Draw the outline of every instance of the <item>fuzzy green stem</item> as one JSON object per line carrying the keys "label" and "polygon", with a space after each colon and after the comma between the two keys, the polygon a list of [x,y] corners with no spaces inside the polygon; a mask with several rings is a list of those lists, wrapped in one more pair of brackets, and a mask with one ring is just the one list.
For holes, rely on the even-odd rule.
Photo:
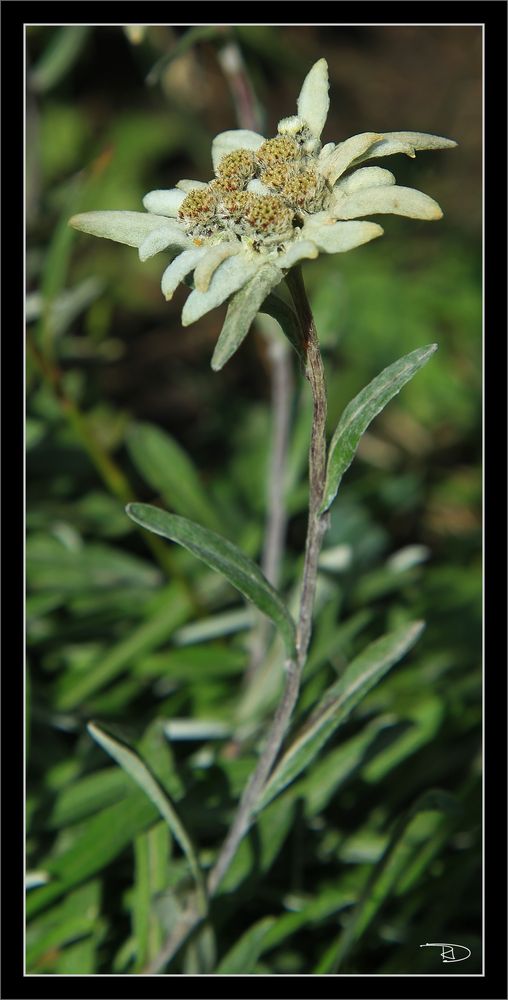
{"label": "fuzzy green stem", "polygon": [[306,360],[305,375],[311,386],[313,405],[313,415],[309,456],[309,511],[300,610],[297,632],[298,666],[303,669],[311,636],[312,618],[317,578],[318,561],[323,539],[329,523],[328,516],[319,514],[325,486],[326,470],[326,426],[327,402],[325,376],[316,328],[305,289],[301,269],[297,267],[290,271],[286,279],[301,326]]}

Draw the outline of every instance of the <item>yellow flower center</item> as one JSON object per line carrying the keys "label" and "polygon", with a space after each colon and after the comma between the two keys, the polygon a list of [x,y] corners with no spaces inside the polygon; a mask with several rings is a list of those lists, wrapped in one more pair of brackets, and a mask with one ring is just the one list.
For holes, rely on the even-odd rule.
{"label": "yellow flower center", "polygon": [[232,179],[237,182],[237,187],[243,187],[254,175],[256,171],[254,154],[251,150],[243,149],[239,149],[225,155],[220,161],[216,170],[217,177],[222,181]]}
{"label": "yellow flower center", "polygon": [[295,161],[299,159],[302,155],[300,146],[293,138],[286,136],[277,136],[264,142],[257,151],[256,158],[261,168],[267,168],[279,163]]}

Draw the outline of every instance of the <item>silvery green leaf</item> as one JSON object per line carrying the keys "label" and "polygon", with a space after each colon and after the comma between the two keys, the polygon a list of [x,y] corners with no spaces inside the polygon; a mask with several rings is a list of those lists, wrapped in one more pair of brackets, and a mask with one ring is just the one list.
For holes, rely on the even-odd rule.
{"label": "silvery green leaf", "polygon": [[138,248],[153,230],[165,227],[175,235],[175,239],[179,241],[187,240],[179,228],[165,217],[146,212],[118,211],[93,211],[76,215],[69,220],[69,224],[74,228],[97,237],[106,238]]}
{"label": "silvery green leaf", "polygon": [[147,211],[156,214],[169,217],[176,217],[181,204],[185,199],[186,195],[184,191],[175,188],[167,190],[154,190],[145,195],[143,199],[143,204]]}
{"label": "silvery green leaf", "polygon": [[383,137],[378,133],[365,132],[354,136],[338,144],[330,154],[320,160],[320,172],[325,178],[330,186],[334,185],[336,181],[346,170],[350,165]]}
{"label": "silvery green leaf", "polygon": [[273,621],[278,628],[284,641],[288,657],[293,658],[295,654],[295,625],[289,612],[278,593],[266,579],[257,565],[228,540],[222,536],[180,516],[170,514],[158,508],[142,503],[130,503],[125,510],[136,523],[161,536],[180,544],[211,568],[219,572],[250,601]]}
{"label": "silvery green leaf", "polygon": [[259,267],[259,263],[247,260],[242,256],[238,255],[223,261],[215,271],[206,292],[201,292],[196,289],[189,295],[182,312],[182,325],[187,326],[199,319],[208,312],[225,301],[231,295],[242,287],[253,275]]}
{"label": "silvery green leaf", "polygon": [[161,282],[161,289],[167,301],[171,299],[178,285],[195,267],[201,259],[207,252],[207,248],[203,247],[197,248],[195,248],[184,251],[170,263],[163,274]]}
{"label": "silvery green leaf", "polygon": [[236,351],[242,342],[269,292],[282,280],[282,273],[279,268],[270,263],[265,263],[231,300],[228,307],[224,324],[215,348],[211,364],[213,370],[219,371]]}
{"label": "silvery green leaf", "polygon": [[452,148],[457,146],[457,142],[446,138],[430,134],[415,132],[390,132],[382,134],[379,141],[367,151],[358,156],[356,163],[367,159],[400,153],[404,153],[412,158],[415,158],[415,151],[424,150]]}
{"label": "silvery green leaf", "polygon": [[375,223],[347,221],[348,222],[325,223],[315,227],[310,224],[305,226],[304,233],[309,229],[309,237],[321,251],[332,253],[348,251],[369,241],[383,234],[383,228]]}
{"label": "silvery green leaf", "polygon": [[195,271],[194,278],[195,288],[202,293],[207,291],[212,277],[215,271],[220,264],[229,257],[234,256],[240,251],[240,245],[236,240],[234,243],[230,242],[222,243],[209,248],[206,254],[200,261]]}
{"label": "silvery green leaf", "polygon": [[385,369],[347,405],[341,417],[331,441],[328,454],[325,489],[320,514],[328,510],[337,494],[342,477],[351,464],[361,437],[368,426],[384,407],[428,360],[437,348],[436,343],[413,351]]}
{"label": "silvery green leaf", "polygon": [[175,231],[166,226],[154,230],[146,237],[140,245],[138,252],[140,260],[143,262],[158,253],[171,248],[173,257],[182,252],[182,250],[191,245],[189,240],[182,233],[178,241]]}
{"label": "silvery green leaf", "polygon": [[326,122],[329,108],[329,90],[328,67],[326,60],[322,57],[313,66],[304,80],[297,102],[298,115],[306,122],[315,136],[319,139]]}
{"label": "silvery green leaf", "polygon": [[212,145],[212,159],[214,170],[216,170],[221,160],[226,154],[239,149],[247,149],[255,151],[265,142],[265,138],[261,135],[250,130],[242,129],[228,130],[217,135],[214,139]]}
{"label": "silvery green leaf", "polygon": [[334,191],[340,191],[348,195],[365,188],[370,188],[380,186],[392,185],[396,183],[395,176],[389,170],[376,166],[371,166],[358,169],[351,174],[340,179],[335,186]]}
{"label": "silvery green leaf", "polygon": [[415,189],[398,186],[387,186],[364,189],[352,194],[339,203],[336,209],[337,219],[355,219],[366,215],[383,213],[400,215],[415,219],[436,220],[442,218],[443,213],[437,202],[427,195]]}
{"label": "silvery green leaf", "polygon": [[167,794],[161,787],[148,768],[135,752],[106,733],[94,723],[89,723],[87,727],[88,731],[93,738],[120,766],[136,783],[145,793],[159,811],[186,856],[197,886],[202,907],[206,910],[206,894],[204,880],[194,848],[188,835],[174,807]]}
{"label": "silvery green leaf", "polygon": [[327,690],[309,719],[279,762],[268,781],[256,808],[258,813],[282,790],[313,761],[325,743],[361,700],[382,678],[387,672],[416,642],[424,627],[424,622],[418,621],[401,627],[370,644],[363,652],[350,663],[339,680]]}

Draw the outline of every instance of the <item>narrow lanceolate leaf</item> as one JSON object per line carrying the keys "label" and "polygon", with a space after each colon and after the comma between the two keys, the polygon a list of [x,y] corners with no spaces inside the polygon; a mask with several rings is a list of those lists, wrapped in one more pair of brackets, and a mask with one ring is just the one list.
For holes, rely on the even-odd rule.
{"label": "narrow lanceolate leaf", "polygon": [[280,631],[289,657],[293,658],[295,654],[295,624],[289,612],[277,592],[266,579],[256,564],[242,553],[227,539],[185,518],[171,514],[150,505],[139,503],[132,503],[127,506],[126,512],[136,523],[155,533],[175,542],[186,548],[207,565],[220,573],[262,612],[272,619]]}
{"label": "narrow lanceolate leaf", "polygon": [[361,437],[373,419],[427,361],[437,348],[436,343],[413,351],[385,369],[346,406],[332,439],[329,448],[325,489],[320,512],[323,513],[328,510],[337,494],[342,477],[352,462]]}
{"label": "narrow lanceolate leaf", "polygon": [[324,744],[362,699],[382,678],[387,672],[414,644],[424,628],[424,622],[415,622],[400,628],[369,645],[347,668],[340,680],[330,687],[321,700],[310,718],[280,761],[267,784],[257,806],[257,812],[262,809],[299,774],[312,762]]}
{"label": "narrow lanceolate leaf", "polygon": [[135,752],[110,736],[93,723],[89,723],[87,729],[92,737],[119,765],[137,784],[141,788],[156,807],[166,822],[185,855],[196,882],[201,904],[205,906],[206,896],[203,876],[191,841],[169,798],[144,763]]}
{"label": "narrow lanceolate leaf", "polygon": [[211,364],[214,371],[220,370],[236,351],[244,339],[261,306],[273,287],[281,281],[282,273],[279,268],[267,262],[230,301],[222,330],[216,345]]}

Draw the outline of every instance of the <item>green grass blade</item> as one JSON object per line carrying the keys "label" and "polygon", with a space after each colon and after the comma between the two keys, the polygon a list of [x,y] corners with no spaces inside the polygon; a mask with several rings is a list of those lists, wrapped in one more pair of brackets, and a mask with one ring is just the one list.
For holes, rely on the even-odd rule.
{"label": "green grass blade", "polygon": [[373,868],[345,930],[326,952],[316,970],[316,974],[327,974],[336,973],[353,946],[361,937],[405,873],[423,844],[436,832],[449,815],[457,812],[458,807],[455,798],[447,792],[436,789],[425,792],[401,817],[382,855]]}
{"label": "green grass blade", "polygon": [[167,598],[167,604],[116,644],[85,672],[81,672],[78,677],[68,673],[64,675],[56,690],[56,702],[60,710],[70,710],[107,685],[115,678],[135,659],[164,643],[175,630],[179,626],[187,619],[191,611],[190,601],[180,584],[172,583],[163,591]]}
{"label": "green grass blade", "polygon": [[91,26],[79,26],[59,27],[44,50],[37,64],[30,74],[30,86],[39,94],[45,93],[51,89],[64,78],[78,59],[89,37]]}
{"label": "green grass blade", "polygon": [[246,931],[227,953],[215,970],[215,974],[222,975],[252,974],[259,955],[262,953],[264,941],[268,933],[276,922],[274,917],[266,917],[256,923]]}
{"label": "green grass blade", "polygon": [[196,468],[184,450],[168,433],[157,427],[148,423],[138,423],[129,431],[126,442],[131,459],[142,477],[176,512],[198,520],[210,528],[217,530],[220,526],[217,516],[208,498]]}
{"label": "green grass blade", "polygon": [[325,490],[320,512],[323,513],[328,510],[337,494],[342,477],[352,462],[361,437],[371,422],[382,410],[385,406],[429,359],[437,348],[436,343],[413,351],[385,369],[360,392],[346,407],[337,426],[329,447]]}
{"label": "green grass blade", "polygon": [[100,882],[96,880],[88,883],[66,896],[63,902],[32,922],[27,932],[27,946],[26,955],[27,969],[32,972],[37,971],[36,963],[46,952],[63,948],[68,942],[81,937],[91,935],[100,916],[100,901],[101,889]]}
{"label": "green grass blade", "polygon": [[138,785],[156,807],[167,823],[173,835],[179,844],[186,857],[195,880],[201,905],[206,913],[206,893],[204,880],[195,851],[190,839],[169,798],[141,759],[132,750],[108,735],[94,723],[89,723],[87,729],[92,737],[119,765]]}
{"label": "green grass blade", "polygon": [[338,682],[328,689],[308,721],[280,761],[267,784],[256,811],[263,808],[283,789],[312,762],[324,744],[360,701],[382,678],[387,672],[416,642],[424,627],[421,621],[404,626],[374,642],[352,661]]}
{"label": "green grass blade", "polygon": [[132,503],[126,509],[128,515],[138,524],[185,547],[207,565],[221,574],[260,610],[274,622],[280,631],[285,644],[288,656],[292,658],[295,654],[295,627],[292,617],[277,592],[268,582],[256,564],[237,549],[229,540],[187,519],[146,504]]}
{"label": "green grass blade", "polygon": [[26,917],[32,917],[50,904],[68,893],[70,889],[99,872],[132,843],[136,835],[158,819],[157,808],[141,793],[136,790],[125,799],[110,806],[88,820],[68,848],[55,857],[44,858],[43,864],[51,879],[49,883],[33,889],[26,898]]}

